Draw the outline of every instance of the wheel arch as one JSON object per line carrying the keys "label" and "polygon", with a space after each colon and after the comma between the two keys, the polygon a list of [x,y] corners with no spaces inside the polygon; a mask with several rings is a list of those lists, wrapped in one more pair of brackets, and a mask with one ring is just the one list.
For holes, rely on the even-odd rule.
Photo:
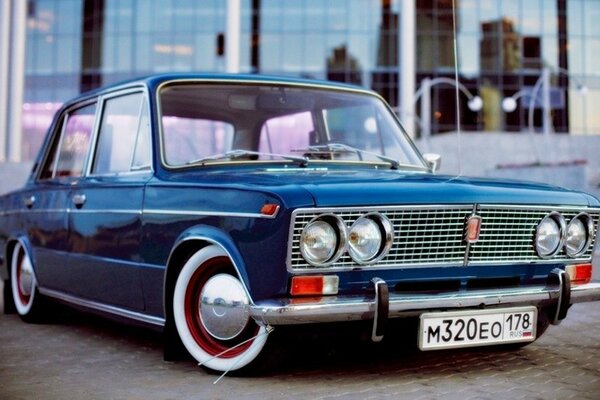
{"label": "wheel arch", "polygon": [[0,275],[5,281],[10,281],[12,262],[13,253],[17,244],[20,243],[25,249],[27,253],[30,257],[33,265],[32,264],[35,273],[35,263],[32,257],[33,255],[32,246],[28,239],[24,234],[20,236],[12,237],[7,240],[6,245],[4,251],[4,261]]}
{"label": "wheel arch", "polygon": [[165,270],[163,293],[163,301],[164,313],[167,323],[172,320],[172,297],[177,279],[178,275],[186,261],[195,253],[203,248],[213,245],[220,248],[230,260],[247,294],[251,304],[253,304],[252,296],[248,284],[249,281],[244,262],[242,257],[230,236],[221,230],[210,226],[197,226],[187,230],[178,237],[169,255]]}

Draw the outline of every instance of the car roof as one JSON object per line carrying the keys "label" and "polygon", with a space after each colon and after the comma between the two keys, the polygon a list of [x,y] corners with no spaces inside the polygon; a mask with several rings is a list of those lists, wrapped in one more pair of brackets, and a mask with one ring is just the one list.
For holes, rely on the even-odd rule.
{"label": "car roof", "polygon": [[172,81],[194,81],[221,82],[225,83],[230,82],[245,83],[283,84],[316,86],[346,90],[359,91],[376,94],[370,90],[360,86],[343,83],[322,80],[266,75],[239,74],[207,73],[162,73],[126,80],[92,90],[81,94],[65,103],[66,106],[97,95],[136,86],[144,86],[152,90],[164,83]]}

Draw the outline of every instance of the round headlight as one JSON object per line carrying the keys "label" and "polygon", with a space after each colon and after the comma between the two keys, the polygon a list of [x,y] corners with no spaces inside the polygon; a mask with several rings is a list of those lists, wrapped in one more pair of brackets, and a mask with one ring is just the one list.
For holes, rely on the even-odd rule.
{"label": "round headlight", "polygon": [[568,256],[573,258],[581,255],[588,247],[592,236],[593,230],[591,219],[587,214],[581,213],[571,220],[566,231],[566,251]]}
{"label": "round headlight", "polygon": [[564,219],[558,212],[552,212],[542,219],[542,220],[538,225],[536,231],[535,244],[535,248],[538,255],[543,258],[548,258],[553,256],[559,251],[562,246],[564,241],[565,223]]}
{"label": "round headlight", "polygon": [[380,214],[375,213],[358,218],[349,229],[348,238],[348,251],[353,260],[358,263],[363,264],[377,261],[385,255],[391,246],[393,232],[390,221]]}
{"label": "round headlight", "polygon": [[343,233],[340,229],[340,221],[335,220],[335,217],[329,218],[319,217],[308,223],[309,224],[303,230],[300,242],[300,250],[302,255],[306,261],[313,265],[320,266],[326,265],[336,260],[343,249]]}

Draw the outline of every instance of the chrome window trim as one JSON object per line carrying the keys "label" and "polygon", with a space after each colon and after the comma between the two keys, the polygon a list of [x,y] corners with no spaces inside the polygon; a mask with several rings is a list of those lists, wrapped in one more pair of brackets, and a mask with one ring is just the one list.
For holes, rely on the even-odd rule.
{"label": "chrome window trim", "polygon": [[164,327],[165,323],[165,319],[163,318],[141,313],[110,305],[85,299],[58,291],[40,287],[39,290],[41,294],[69,303],[79,306],[107,313],[131,319],[159,327]]}
{"label": "chrome window trim", "polygon": [[[587,250],[576,258],[570,258],[560,252],[553,258],[545,259],[517,258],[513,256],[496,256],[490,260],[465,259],[466,252],[472,249],[467,249],[460,256],[460,260],[450,260],[445,262],[439,261],[407,260],[403,263],[393,260],[372,265],[349,264],[328,266],[315,268],[307,263],[302,263],[300,267],[293,265],[292,256],[298,257],[296,248],[299,244],[294,242],[294,231],[301,228],[295,224],[298,215],[307,214],[307,218],[324,213],[359,213],[399,211],[416,210],[414,211],[433,210],[464,211],[466,215],[470,215],[475,206],[478,215],[482,215],[485,221],[485,213],[497,210],[509,212],[528,211],[538,211],[542,213],[547,213],[552,211],[578,213],[590,213],[591,219],[600,226],[600,208],[585,206],[522,205],[496,204],[454,204],[444,205],[436,204],[434,205],[411,205],[389,206],[341,207],[337,208],[329,207],[320,208],[316,207],[295,209],[292,213],[288,236],[288,246],[286,260],[286,268],[291,274],[320,273],[359,270],[372,270],[407,269],[429,267],[462,267],[492,265],[525,265],[550,264],[559,265],[568,263],[589,262],[590,243]],[[485,247],[480,247],[473,257],[479,256]],[[597,247],[597,235],[591,239]],[[569,222],[575,216],[568,218]]]}

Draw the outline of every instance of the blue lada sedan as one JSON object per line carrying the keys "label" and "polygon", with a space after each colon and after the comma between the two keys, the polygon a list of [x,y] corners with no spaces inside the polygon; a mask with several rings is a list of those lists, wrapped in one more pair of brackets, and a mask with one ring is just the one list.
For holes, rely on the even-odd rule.
{"label": "blue lada sedan", "polygon": [[520,346],[537,340],[550,324],[559,324],[573,303],[600,300],[600,284],[591,282],[593,253],[600,217],[600,201],[586,194],[540,184],[435,175],[440,157],[420,154],[380,96],[361,88],[324,82],[239,75],[158,75],[87,93],[65,104],[57,113],[26,186],[0,198],[0,258],[6,308],[30,323],[48,317],[48,302],[56,300],[93,311],[153,326],[164,331],[166,358],[180,346],[206,368],[220,372],[261,366],[271,332],[284,325],[337,323],[320,326],[365,326],[373,341],[386,339],[386,321],[418,321],[415,339],[421,350],[504,344]]}

